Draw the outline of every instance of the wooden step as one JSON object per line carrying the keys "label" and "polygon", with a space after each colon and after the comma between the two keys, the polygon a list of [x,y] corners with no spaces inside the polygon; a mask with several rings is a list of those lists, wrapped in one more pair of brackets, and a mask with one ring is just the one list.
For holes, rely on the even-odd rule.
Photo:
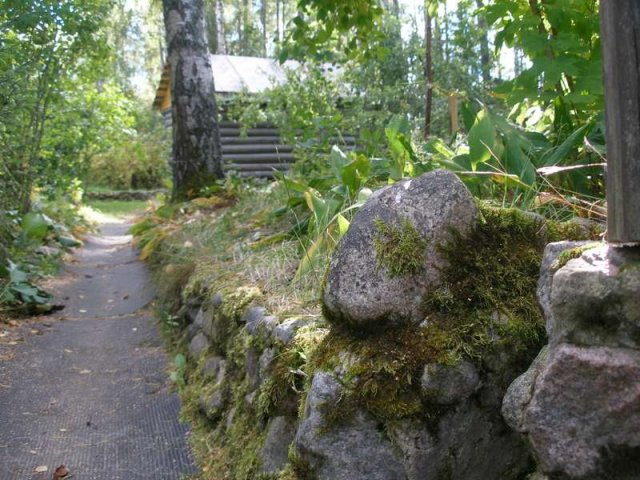
{"label": "wooden step", "polygon": [[225,165],[225,169],[229,170],[246,171],[271,171],[274,169],[279,171],[283,171],[288,170],[290,165],[285,163],[263,163],[243,164],[231,163]]}
{"label": "wooden step", "polygon": [[[278,130],[275,128],[251,128],[246,130],[246,135],[250,137],[255,136],[278,136]],[[241,128],[220,128],[220,133],[221,137],[237,137],[241,136]]]}
{"label": "wooden step", "polygon": [[221,141],[222,145],[241,145],[264,144],[280,144],[280,136],[263,136],[241,137],[235,136],[237,137],[221,137]]}
{"label": "wooden step", "polygon": [[284,153],[280,154],[274,153],[263,153],[261,154],[223,154],[224,161],[228,163],[250,164],[271,163],[291,163],[295,161],[294,155],[290,153]]}
{"label": "wooden step", "polygon": [[291,153],[294,148],[290,145],[270,144],[234,145],[225,145],[223,142],[222,149],[223,154],[249,154],[270,153],[274,154],[281,153]]}

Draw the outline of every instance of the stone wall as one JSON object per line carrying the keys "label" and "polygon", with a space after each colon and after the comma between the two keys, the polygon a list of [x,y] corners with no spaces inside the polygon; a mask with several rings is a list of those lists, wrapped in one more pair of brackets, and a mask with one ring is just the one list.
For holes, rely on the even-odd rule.
{"label": "stone wall", "polygon": [[[544,307],[549,342],[529,369],[511,385],[504,400],[503,413],[510,426],[528,440],[539,464],[540,478],[606,480],[640,479],[640,250],[564,242],[547,246],[538,294]],[[567,263],[562,267],[562,254]]]}
{"label": "stone wall", "polygon": [[[544,323],[534,294],[544,244],[560,235],[583,236],[582,226],[551,224],[541,217],[512,210],[479,207],[459,179],[448,172],[434,172],[378,191],[360,211],[334,254],[323,291],[323,317],[275,316],[265,310],[261,291],[251,286],[209,286],[198,290],[207,293],[184,299],[184,343],[188,348],[187,401],[207,418],[207,454],[213,468],[227,469],[230,478],[245,479],[396,480],[513,480],[526,478],[536,467],[526,441],[504,421],[501,411],[505,389],[527,368],[545,342]],[[511,425],[517,414],[506,414]],[[546,357],[542,353],[536,362],[542,365]]]}

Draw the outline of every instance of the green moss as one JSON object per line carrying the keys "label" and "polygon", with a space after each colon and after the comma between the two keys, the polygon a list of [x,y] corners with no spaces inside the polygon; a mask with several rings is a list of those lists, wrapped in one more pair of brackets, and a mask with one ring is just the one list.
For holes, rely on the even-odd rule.
{"label": "green moss", "polygon": [[380,218],[375,218],[375,225],[374,246],[378,268],[385,267],[390,277],[394,278],[417,273],[424,267],[424,254],[427,244],[420,234],[408,219],[403,219],[399,227],[387,224]]}
{"label": "green moss", "polygon": [[558,270],[566,265],[570,260],[578,258],[586,251],[597,247],[603,244],[596,242],[591,242],[584,245],[563,251],[560,254],[553,264],[552,267],[553,270]]}
{"label": "green moss", "polygon": [[327,427],[349,420],[358,409],[365,409],[382,421],[393,420],[419,414],[423,408],[417,386],[421,368],[427,363],[434,361],[445,361],[447,355],[442,337],[437,333],[415,326],[408,326],[401,330],[390,330],[363,338],[357,338],[350,332],[334,328],[324,339],[313,354],[311,361],[311,371],[319,370],[324,371],[344,370],[341,380],[345,389],[345,395],[340,399],[339,406],[327,411]]}
{"label": "green moss", "polygon": [[440,247],[440,251],[447,261],[441,272],[442,286],[426,295],[423,301],[424,310],[430,327],[444,331],[448,341],[450,354],[481,362],[485,356],[499,349],[508,351],[511,364],[527,363],[545,340],[544,325],[535,294],[542,254],[546,239],[538,219],[515,209],[500,209],[481,206],[482,219],[466,237],[452,231],[452,241]]}
{"label": "green moss", "polygon": [[549,241],[553,242],[554,241],[569,240],[573,241],[586,240],[598,240],[604,231],[603,226],[595,222],[590,223],[588,226],[582,225],[574,221],[557,222],[555,221],[548,221],[547,226],[549,234]]}
{"label": "green moss", "polygon": [[[442,286],[425,295],[423,305],[426,321],[423,327],[413,325],[360,337],[351,332],[334,327],[312,355],[309,375],[318,370],[339,372],[345,391],[337,407],[327,410],[328,427],[335,423],[347,422],[358,409],[367,410],[383,423],[416,415],[435,424],[443,409],[425,403],[419,391],[419,379],[425,364],[437,362],[452,365],[465,358],[481,365],[490,357],[504,351],[509,359],[503,366],[505,371],[523,371],[545,340],[544,326],[535,295],[538,273],[545,240],[540,218],[512,209],[497,209],[481,206],[482,219],[466,236],[452,231],[451,241],[439,247],[440,252],[447,261],[441,271]],[[510,373],[504,373],[505,383],[511,380]]]}

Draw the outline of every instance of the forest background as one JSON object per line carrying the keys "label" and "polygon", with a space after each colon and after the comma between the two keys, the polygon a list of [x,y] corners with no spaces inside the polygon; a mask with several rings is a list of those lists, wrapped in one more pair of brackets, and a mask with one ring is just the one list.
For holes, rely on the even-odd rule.
{"label": "forest background", "polygon": [[[303,252],[320,252],[333,247],[360,202],[377,186],[437,168],[455,170],[477,196],[556,217],[602,215],[604,144],[602,73],[597,0],[465,0],[406,5],[399,1],[205,0],[205,11],[210,52],[302,60],[305,68],[290,72],[289,83],[258,96],[242,95],[222,105],[227,115],[247,125],[273,121],[296,147],[297,162],[292,172],[279,180],[289,193],[281,209],[295,212]],[[84,190],[169,187],[170,138],[158,115],[150,109],[152,91],[165,59],[161,4],[102,0],[32,1],[2,0],[0,10],[0,302],[9,309],[48,302],[47,295],[30,281],[53,268],[37,250],[44,241],[56,241],[62,248],[75,244],[69,230],[82,222],[75,214]],[[357,132],[359,148],[347,153],[334,139]],[[341,71],[339,76],[326,76],[327,67]],[[451,103],[456,103],[458,112],[451,117]]]}

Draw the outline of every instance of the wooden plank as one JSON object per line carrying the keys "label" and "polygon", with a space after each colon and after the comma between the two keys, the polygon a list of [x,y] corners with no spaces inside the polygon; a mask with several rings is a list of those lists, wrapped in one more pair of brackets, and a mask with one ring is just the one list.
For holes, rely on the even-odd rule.
{"label": "wooden plank", "polygon": [[640,244],[640,44],[640,2],[636,0],[605,0],[600,3],[601,13],[601,27],[604,63],[606,129],[607,139],[607,203],[608,217],[607,240],[615,244]]}
{"label": "wooden plank", "polygon": [[289,169],[289,164],[281,163],[261,163],[247,164],[227,163],[226,166],[228,169],[242,171],[260,171],[269,170],[273,169],[281,171]]}
{"label": "wooden plank", "polygon": [[295,159],[294,155],[290,153],[275,154],[223,154],[223,157],[226,162],[241,163],[292,163]]}
{"label": "wooden plank", "polygon": [[222,150],[224,154],[245,154],[268,153],[274,154],[283,153],[291,153],[294,147],[290,145],[274,144],[258,144],[236,145],[227,145],[223,140]]}
{"label": "wooden plank", "polygon": [[[251,128],[246,131],[247,136],[271,136],[278,135],[278,130],[274,128]],[[242,131],[238,128],[221,128],[220,131],[221,136],[224,137],[240,136]]]}
{"label": "wooden plank", "polygon": [[280,137],[276,136],[263,136],[241,137],[224,137],[224,135],[221,139],[221,143],[224,145],[242,145],[265,144],[280,144]]}

